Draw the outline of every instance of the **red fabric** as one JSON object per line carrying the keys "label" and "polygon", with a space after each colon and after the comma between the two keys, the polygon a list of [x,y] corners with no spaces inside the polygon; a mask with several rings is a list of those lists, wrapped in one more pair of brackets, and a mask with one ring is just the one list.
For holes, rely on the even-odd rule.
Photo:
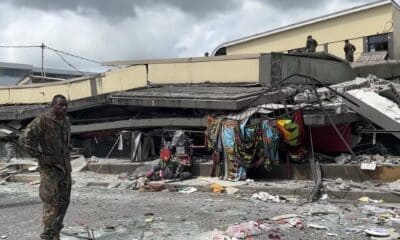
{"label": "red fabric", "polygon": [[297,123],[297,124],[299,128],[299,143],[300,145],[304,143],[305,141],[305,133],[303,117],[301,111],[296,111],[294,114],[293,118],[293,122]]}
{"label": "red fabric", "polygon": [[[313,140],[314,147],[314,151],[318,152],[335,153],[348,152],[348,150],[341,140],[336,132],[333,127],[329,126],[322,127],[311,127],[311,133]],[[341,125],[337,125],[338,130],[339,130],[346,141],[350,146],[352,138],[351,131],[351,124],[343,124]]]}
{"label": "red fabric", "polygon": [[160,151],[160,158],[164,161],[168,161],[171,157],[172,154],[171,153],[170,149],[166,148],[162,148]]}

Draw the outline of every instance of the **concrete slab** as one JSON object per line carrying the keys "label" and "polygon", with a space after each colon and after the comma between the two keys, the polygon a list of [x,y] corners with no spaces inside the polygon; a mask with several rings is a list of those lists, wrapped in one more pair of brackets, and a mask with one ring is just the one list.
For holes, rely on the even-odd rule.
{"label": "concrete slab", "polygon": [[183,128],[187,127],[198,128],[205,128],[207,125],[207,120],[204,118],[148,118],[144,119],[132,119],[116,121],[97,123],[77,125],[71,125],[71,133],[76,134],[88,132],[103,131],[107,130],[130,129],[152,128],[175,127]]}
{"label": "concrete slab", "polygon": [[[361,170],[358,165],[321,164],[321,169],[322,177],[326,179],[334,179],[341,178],[345,180],[350,180],[358,182],[367,181],[391,182],[400,179],[400,166],[394,165],[389,165],[377,166],[376,171],[371,171]],[[304,180],[311,180],[312,178],[311,169],[309,164],[290,164],[288,167],[285,163],[279,166],[274,166],[269,174],[263,179],[281,179]],[[94,163],[88,165],[88,171],[90,171],[105,174],[133,173],[139,167],[145,165],[151,166],[151,162],[146,163],[123,163],[115,164],[111,163],[103,164]],[[192,169],[193,175],[206,177],[210,175],[212,167],[212,161],[194,164]]]}
{"label": "concrete slab", "polygon": [[170,107],[179,108],[208,109],[209,110],[240,110],[249,106],[256,106],[260,104],[278,102],[282,99],[288,97],[295,92],[283,91],[268,92],[262,95],[265,91],[265,89],[258,87],[216,87],[218,86],[206,87],[193,86],[187,87],[178,87],[162,87],[136,91],[131,91],[110,95],[110,102],[115,105],[125,105],[145,107],[149,107],[172,108]]}
{"label": "concrete slab", "polygon": [[[381,96],[370,89],[361,89],[359,90],[352,90],[343,94],[349,99],[355,103],[353,104],[347,101],[346,100],[346,105],[354,111],[358,113],[371,121],[382,128],[389,131],[398,130],[400,129],[400,109],[398,105],[390,100]],[[393,133],[393,135],[400,139],[400,133]]]}

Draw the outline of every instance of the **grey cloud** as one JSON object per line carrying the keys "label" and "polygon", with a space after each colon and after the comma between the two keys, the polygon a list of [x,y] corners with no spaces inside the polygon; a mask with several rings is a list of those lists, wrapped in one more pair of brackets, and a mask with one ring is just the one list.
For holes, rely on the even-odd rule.
{"label": "grey cloud", "polygon": [[122,0],[118,1],[118,4],[114,3],[117,1],[103,0],[37,0],[33,1],[29,0],[9,0],[9,2],[15,6],[20,7],[24,7],[36,9],[46,11],[52,11],[54,12],[67,10],[75,12],[79,14],[90,14],[91,11],[95,11],[102,15],[110,18],[111,19],[118,20],[136,15],[135,10],[135,5],[133,1],[126,0]]}
{"label": "grey cloud", "polygon": [[[329,5],[326,1],[316,0],[295,0],[297,1],[291,0],[258,0],[263,3],[271,6],[278,10],[284,10],[289,11],[305,9],[320,9],[322,5],[323,6]],[[359,4],[366,3],[376,0],[353,0],[351,1],[355,4]]]}
{"label": "grey cloud", "polygon": [[69,10],[81,14],[89,14],[94,11],[111,20],[120,20],[136,16],[138,7],[148,9],[155,9],[159,10],[165,7],[170,7],[182,10],[184,12],[199,18],[208,16],[214,13],[220,13],[228,10],[232,10],[240,6],[240,2],[237,0],[159,0],[120,0],[116,1],[106,0],[34,0],[8,0],[12,5],[19,7],[25,7],[48,11],[56,11]]}
{"label": "grey cloud", "polygon": [[273,0],[258,0],[279,10],[286,10],[291,9],[289,10],[299,9],[316,8],[322,5],[323,5],[327,4],[323,1],[317,0],[295,0],[297,1],[289,0],[277,0],[279,1]]}

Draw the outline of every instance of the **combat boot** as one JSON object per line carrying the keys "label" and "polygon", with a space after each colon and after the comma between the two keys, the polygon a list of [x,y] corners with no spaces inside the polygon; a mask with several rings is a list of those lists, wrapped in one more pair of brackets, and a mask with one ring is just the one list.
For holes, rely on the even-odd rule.
{"label": "combat boot", "polygon": [[59,233],[54,235],[53,235],[51,239],[52,240],[60,240],[60,234]]}
{"label": "combat boot", "polygon": [[40,239],[45,240],[53,240],[54,239],[53,236],[46,233],[42,233],[41,235],[40,233]]}

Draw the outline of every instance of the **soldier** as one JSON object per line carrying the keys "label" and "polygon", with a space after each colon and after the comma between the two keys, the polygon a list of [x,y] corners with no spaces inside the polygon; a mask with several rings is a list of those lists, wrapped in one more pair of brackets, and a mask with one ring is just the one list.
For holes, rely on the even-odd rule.
{"label": "soldier", "polygon": [[348,62],[353,62],[354,60],[354,52],[356,51],[356,47],[352,44],[348,41],[350,40],[345,40],[344,53],[345,51],[345,57]]}
{"label": "soldier", "polygon": [[68,104],[64,95],[55,95],[52,101],[52,112],[37,117],[28,125],[19,138],[20,145],[33,157],[37,157],[40,171],[40,182],[39,195],[43,203],[43,220],[44,230],[40,237],[43,239],[54,240],[59,239],[60,232],[63,227],[63,220],[70,201],[71,186],[70,139],[70,125],[69,118],[66,116]]}
{"label": "soldier", "polygon": [[306,48],[306,52],[312,53],[316,52],[316,48],[318,44],[316,40],[312,38],[312,37],[310,34],[308,37],[307,35]]}

